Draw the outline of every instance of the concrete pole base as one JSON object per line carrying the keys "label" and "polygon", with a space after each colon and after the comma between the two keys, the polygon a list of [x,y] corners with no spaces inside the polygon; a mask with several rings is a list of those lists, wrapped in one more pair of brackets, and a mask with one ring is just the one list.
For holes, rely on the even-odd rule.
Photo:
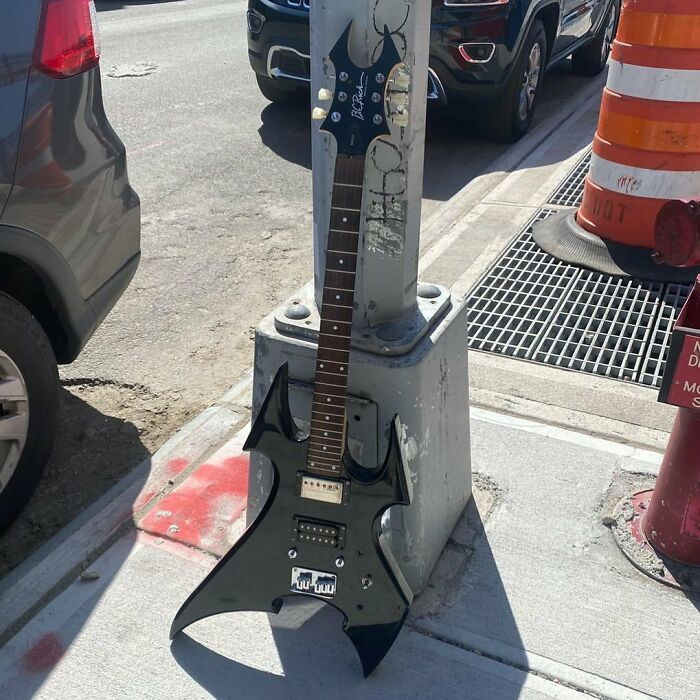
{"label": "concrete pole base", "polygon": [[[410,506],[390,508],[382,524],[393,553],[414,592],[419,593],[424,587],[437,560],[471,495],[471,473],[468,400],[468,377],[465,304],[443,299],[446,289],[437,287],[444,314],[432,317],[414,345],[395,338],[392,346],[411,346],[405,354],[377,354],[361,348],[353,348],[349,365],[348,430],[350,451],[359,463],[372,467],[383,461],[386,452],[389,424],[394,414],[398,412],[406,434],[406,447],[414,497]],[[316,354],[317,314],[301,319],[309,334],[305,337],[276,322],[292,304],[312,292],[308,289],[263,319],[256,330],[253,411],[256,415],[278,368],[285,361],[289,362],[291,411],[300,428],[308,429],[309,424]],[[259,455],[251,455],[248,510],[248,523],[257,515],[269,494],[272,472],[270,463]],[[285,533],[280,533],[280,546],[286,551]],[[380,327],[375,335],[381,339],[383,331]],[[414,333],[407,323],[406,334]]]}

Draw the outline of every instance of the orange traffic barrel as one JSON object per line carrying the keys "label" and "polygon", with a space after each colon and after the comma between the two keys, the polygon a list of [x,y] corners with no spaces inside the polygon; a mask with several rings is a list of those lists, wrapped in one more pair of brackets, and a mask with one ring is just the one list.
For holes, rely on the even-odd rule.
{"label": "orange traffic barrel", "polygon": [[700,198],[700,0],[623,0],[621,16],[610,60],[607,84],[603,94],[598,127],[594,140],[590,171],[585,181],[582,204],[575,216],[563,214],[538,227],[535,237],[541,247],[556,256],[610,273],[657,279],[694,279],[697,269],[678,271],[654,257],[656,220],[661,209],[669,200],[691,200]]}

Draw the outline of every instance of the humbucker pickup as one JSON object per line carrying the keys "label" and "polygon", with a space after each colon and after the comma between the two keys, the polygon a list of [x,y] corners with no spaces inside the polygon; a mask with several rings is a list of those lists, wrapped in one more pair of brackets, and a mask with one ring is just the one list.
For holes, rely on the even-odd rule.
{"label": "humbucker pickup", "polygon": [[292,567],[291,584],[290,589],[292,592],[318,596],[324,598],[331,598],[335,595],[337,582],[337,576],[329,573],[297,567]]}
{"label": "humbucker pickup", "polygon": [[295,516],[292,537],[292,542],[316,544],[322,546],[340,549],[344,548],[345,540],[346,526],[341,524],[317,520],[307,519],[301,516]]}

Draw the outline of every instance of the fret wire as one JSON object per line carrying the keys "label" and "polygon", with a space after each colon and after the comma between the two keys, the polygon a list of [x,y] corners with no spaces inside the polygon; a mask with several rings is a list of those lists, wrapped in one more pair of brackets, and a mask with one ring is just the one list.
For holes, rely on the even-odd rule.
{"label": "fret wire", "polygon": [[337,464],[338,458],[331,455],[323,455],[314,456],[310,457],[315,461],[321,460],[330,464],[321,466],[332,466]]}
{"label": "fret wire", "polygon": [[[318,384],[322,386],[327,386],[343,388],[342,385],[338,385],[330,384],[326,382],[316,382],[316,384]],[[335,396],[337,395],[320,392],[319,393],[320,395],[331,396]]]}
{"label": "fret wire", "polygon": [[325,464],[320,462],[318,457],[309,458],[309,467],[311,471],[315,471],[330,475],[337,475],[339,471],[338,466],[338,462],[341,460],[333,461],[329,461]]}
{"label": "fret wire", "polygon": [[[312,410],[312,414],[323,416],[324,422],[331,422],[331,419],[340,419],[344,424],[345,420],[346,414],[344,407],[333,406],[332,404],[326,403],[323,410]],[[332,410],[328,410],[328,408],[336,409],[341,411],[337,413]],[[326,416],[328,416],[328,421],[324,421]]]}
{"label": "fret wire", "polygon": [[322,441],[331,441],[335,442],[342,443],[342,440],[338,438],[333,438],[329,436],[324,436],[316,435],[312,432],[309,439],[310,443],[318,442],[319,439],[322,439]]}
{"label": "fret wire", "polygon": [[[325,402],[323,401],[319,402],[319,405],[327,405],[327,406],[340,409],[342,407],[344,411],[344,403],[340,405],[336,405],[333,400],[334,399],[339,399],[344,402],[344,395],[339,395],[333,394],[323,391],[318,391],[318,395],[326,398]],[[332,399],[330,402],[328,399]]]}
{"label": "fret wire", "polygon": [[[319,407],[313,408],[316,404],[313,402],[312,409],[312,413],[323,416],[324,422],[327,415],[330,421],[331,418],[340,419],[344,422],[346,414],[344,405],[340,406],[336,406],[329,402],[323,403],[324,402],[319,402],[318,406],[323,406],[323,410],[318,410]],[[330,408],[335,410],[327,410]]]}
{"label": "fret wire", "polygon": [[[328,458],[330,462],[343,455],[342,454],[340,447],[327,450],[319,450],[315,448],[309,448],[308,451],[309,454],[314,453],[314,459],[318,457],[324,459]],[[339,454],[334,454],[337,452]]]}
{"label": "fret wire", "polygon": [[361,188],[364,186],[362,185],[346,183],[339,183],[334,181],[333,184],[335,185],[347,187]]}
{"label": "fret wire", "polygon": [[333,438],[326,436],[316,435],[312,433],[309,439],[309,443],[319,444],[324,445],[329,441],[341,444],[339,446],[342,450],[342,440],[339,438]]}
{"label": "fret wire", "polygon": [[343,432],[342,430],[335,430],[329,429],[329,425],[330,425],[328,422],[320,421],[317,419],[312,419],[311,423],[319,423],[323,425],[325,431],[340,434],[344,433]]}
{"label": "fret wire", "polygon": [[318,370],[317,373],[319,374],[328,375],[332,377],[338,377],[343,378],[346,384],[347,376],[345,373],[341,372],[329,372],[321,370]]}

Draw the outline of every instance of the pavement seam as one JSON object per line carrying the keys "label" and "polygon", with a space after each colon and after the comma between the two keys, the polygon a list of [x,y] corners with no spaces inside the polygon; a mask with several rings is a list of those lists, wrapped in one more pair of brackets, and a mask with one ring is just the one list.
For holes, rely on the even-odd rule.
{"label": "pavement seam", "polygon": [[[484,657],[508,667],[533,675],[592,697],[607,700],[661,700],[658,696],[654,696],[562,663],[533,653],[525,649],[520,650],[495,640],[484,638],[485,641],[502,647],[504,654],[495,653],[477,644],[467,644],[454,638],[422,626],[418,623],[408,622],[406,626],[417,633],[473,654]],[[506,652],[511,649],[517,654],[525,653],[528,664],[518,663],[513,657],[509,658]],[[567,670],[574,675],[582,675],[589,679],[591,683],[581,683],[568,676]],[[561,669],[562,676],[552,670],[556,668]],[[530,661],[538,662],[537,666]],[[543,667],[550,666],[550,670]]]}

